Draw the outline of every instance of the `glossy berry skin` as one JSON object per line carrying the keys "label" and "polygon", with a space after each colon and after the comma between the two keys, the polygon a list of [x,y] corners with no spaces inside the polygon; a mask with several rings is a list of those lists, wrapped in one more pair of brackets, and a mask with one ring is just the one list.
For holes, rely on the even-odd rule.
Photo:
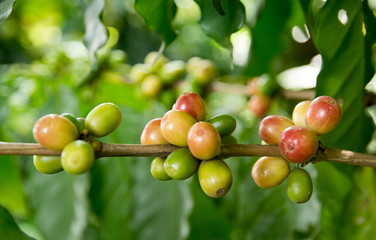
{"label": "glossy berry skin", "polygon": [[146,145],[169,144],[169,143],[162,135],[160,126],[161,124],[161,118],[157,118],[148,122],[145,126],[140,139],[141,144]]}
{"label": "glossy berry skin", "polygon": [[179,96],[172,108],[174,110],[180,110],[186,112],[192,116],[197,121],[205,121],[206,119],[206,110],[204,102],[202,98],[197,94],[193,92],[188,92],[190,93],[184,93]]}
{"label": "glossy berry skin", "polygon": [[257,185],[262,188],[272,188],[277,186],[283,182],[287,177],[290,171],[290,167],[288,162],[284,159],[280,157],[262,157],[256,161],[252,168],[252,177]]}
{"label": "glossy berry skin", "polygon": [[258,117],[262,117],[266,115],[269,110],[271,104],[271,100],[269,97],[261,95],[262,94],[258,94],[251,96],[251,97],[248,103],[248,107],[251,112],[256,116]]}
{"label": "glossy berry skin", "polygon": [[202,59],[192,72],[192,74],[194,81],[201,85],[206,85],[213,81],[217,74],[217,71],[215,66],[212,61],[206,59]]}
{"label": "glossy berry skin", "polygon": [[313,190],[313,186],[311,178],[307,171],[303,169],[297,168],[290,172],[290,173],[287,179],[287,193],[290,200],[296,203],[304,203],[308,201],[311,197]]}
{"label": "glossy berry skin", "polygon": [[312,101],[308,100],[300,102],[294,107],[293,113],[292,111],[292,120],[296,126],[298,126],[307,127],[305,123],[305,117],[306,111],[308,107]]}
{"label": "glossy berry skin", "polygon": [[292,126],[284,130],[280,138],[279,144],[279,148],[281,152],[285,159],[292,163],[302,163],[310,160],[314,156],[318,149],[319,145],[317,135],[311,130],[307,128],[303,127],[296,126]]}
{"label": "glossy berry skin", "polygon": [[224,161],[220,159],[212,159],[210,160],[201,162],[198,171],[198,176],[200,185],[205,194],[213,198],[218,198],[226,194],[230,189],[232,185],[232,174],[230,169]]}
{"label": "glossy berry skin", "polygon": [[122,115],[121,117],[121,112],[118,106],[112,103],[102,103],[97,106],[90,111],[85,119],[85,127],[89,133],[96,137],[103,137],[107,135],[116,129],[119,125],[121,121]]}
{"label": "glossy berry skin", "polygon": [[46,156],[34,155],[33,158],[33,163],[36,169],[40,172],[46,174],[54,174],[59,172],[63,170],[61,163],[61,159],[60,156]]}
{"label": "glossy berry skin", "polygon": [[335,128],[338,124],[341,118],[342,113],[341,108],[338,103],[334,99],[329,96],[321,96],[314,99],[308,107],[306,111],[305,119],[305,123],[307,127],[311,129],[319,135],[327,134]]}
{"label": "glossy berry skin", "polygon": [[220,136],[218,132],[214,126],[207,122],[198,122],[191,127],[188,133],[187,141],[189,149],[193,155],[197,158],[201,160],[207,160],[211,159],[220,154],[221,148],[221,140]]}
{"label": "glossy berry skin", "polygon": [[49,149],[57,151],[61,151],[68,143],[77,139],[78,137],[78,132],[76,127],[71,121],[64,117],[60,116],[56,114],[50,114],[42,117],[35,122],[33,129],[33,135],[36,141],[41,145]]}
{"label": "glossy berry skin", "polygon": [[151,168],[150,168],[152,176],[156,179],[162,181],[170,180],[171,178],[166,172],[164,166],[164,159],[160,157],[158,157],[154,159],[151,164]]}
{"label": "glossy berry skin", "polygon": [[91,145],[87,141],[77,140],[70,143],[63,149],[61,157],[61,164],[64,170],[69,173],[74,174],[82,174],[90,170],[93,164],[95,159],[95,155]]}
{"label": "glossy berry skin", "polygon": [[187,138],[189,129],[196,123],[196,120],[189,114],[183,111],[177,110],[171,110],[166,112],[161,121],[161,132],[163,137],[170,143],[174,145],[183,147],[187,145]]}
{"label": "glossy berry skin", "polygon": [[168,176],[169,176],[174,179],[179,180],[183,180],[188,178],[192,176],[197,170],[199,165],[199,161],[190,153],[189,149],[185,148],[181,148],[176,150],[169,154],[169,155],[164,162],[164,168]]}
{"label": "glossy berry skin", "polygon": [[277,145],[279,144],[279,140],[282,133],[285,129],[294,125],[294,123],[289,119],[285,117],[277,115],[271,115],[264,118],[263,119],[260,123],[259,128],[259,135],[261,139],[265,142],[270,145]]}
{"label": "glossy berry skin", "polygon": [[236,138],[232,135],[231,135],[221,138],[221,143],[224,144],[238,144],[238,142]]}
{"label": "glossy berry skin", "polygon": [[210,123],[216,128],[221,137],[222,138],[232,134],[235,131],[236,127],[236,121],[232,116],[224,114],[220,115],[218,115],[211,118],[207,121]]}

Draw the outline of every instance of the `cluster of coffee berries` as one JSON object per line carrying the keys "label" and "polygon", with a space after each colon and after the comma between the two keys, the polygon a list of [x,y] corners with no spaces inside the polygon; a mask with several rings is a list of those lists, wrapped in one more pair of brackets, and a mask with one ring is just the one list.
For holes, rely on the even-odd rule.
{"label": "cluster of coffee berries", "polygon": [[276,81],[267,75],[261,75],[261,76],[253,78],[248,81],[247,88],[250,95],[250,98],[248,102],[248,108],[255,116],[260,118],[265,116],[269,110],[272,102],[272,98],[278,88]]}
{"label": "cluster of coffee berries", "polygon": [[64,170],[72,174],[82,174],[88,171],[93,165],[95,158],[95,152],[100,150],[102,144],[94,138],[104,137],[116,129],[119,125],[121,121],[121,111],[114,103],[102,103],[91,110],[85,118],[77,117],[69,113],[65,113],[60,115],[56,114],[49,114],[42,117],[36,121],[33,127],[33,135],[36,141],[42,146],[48,149],[61,152],[61,156],[44,156],[34,155],[33,161],[36,169],[42,173],[49,174],[53,174]]}
{"label": "cluster of coffee berries", "polygon": [[156,97],[165,89],[169,89],[178,81],[183,80],[183,88],[187,87],[185,84],[189,83],[193,91],[201,88],[198,86],[205,86],[215,79],[217,72],[216,68],[212,61],[197,57],[193,57],[186,62],[179,60],[170,60],[163,55],[156,52],[151,52],[145,56],[144,63],[139,63],[132,66],[129,75],[130,80],[137,85],[138,89],[142,96],[149,97]]}
{"label": "cluster of coffee berries", "polygon": [[141,135],[141,144],[149,145],[160,144],[171,144],[181,147],[168,155],[166,159],[159,157],[155,158],[151,164],[151,173],[153,177],[159,180],[171,180],[169,179],[183,180],[189,178],[197,172],[200,185],[203,191],[209,196],[215,198],[221,197],[228,192],[232,184],[232,174],[230,169],[226,163],[217,156],[221,154],[221,144],[232,143],[236,143],[236,139],[231,135],[234,131],[236,127],[236,120],[232,117],[228,115],[218,115],[210,119],[206,120],[206,112],[205,103],[199,95],[192,92],[181,94],[177,99],[171,110],[165,113],[163,117],[154,119],[147,123]]}
{"label": "cluster of coffee berries", "polygon": [[[270,145],[278,145],[281,153],[283,157],[263,157],[256,161],[252,169],[252,176],[257,185],[263,188],[269,188],[277,186],[287,178],[287,194],[292,201],[299,203],[303,203],[309,200],[311,196],[313,187],[311,177],[304,169],[300,168],[299,164],[305,164],[313,158],[319,147],[319,141],[318,136],[329,133],[336,127],[340,120],[342,112],[340,107],[336,100],[328,96],[320,96],[311,101],[304,101],[297,104],[294,109],[292,115],[292,120],[282,116],[276,115],[267,116],[260,122],[259,131],[260,138],[266,143]],[[295,164],[296,166],[291,172],[289,163]]]}

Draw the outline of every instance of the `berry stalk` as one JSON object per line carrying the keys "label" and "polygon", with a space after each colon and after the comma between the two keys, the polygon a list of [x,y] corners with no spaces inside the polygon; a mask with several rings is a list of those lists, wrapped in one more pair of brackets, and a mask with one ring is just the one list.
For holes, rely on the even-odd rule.
{"label": "berry stalk", "polygon": [[[116,144],[102,143],[101,149],[96,152],[96,157],[154,157],[158,156],[163,157],[167,157],[170,153],[179,148],[179,147],[170,144],[162,145],[151,145],[129,144]],[[363,166],[376,167],[376,156],[368,154],[360,153],[344,150],[319,146],[320,148],[316,155],[310,162],[315,163],[322,161],[326,161]],[[226,144],[221,146],[221,150],[220,157],[263,156],[282,156],[279,150],[278,146],[246,144]],[[59,156],[62,152],[47,149],[36,143],[16,143],[0,142],[0,155],[38,155]]]}

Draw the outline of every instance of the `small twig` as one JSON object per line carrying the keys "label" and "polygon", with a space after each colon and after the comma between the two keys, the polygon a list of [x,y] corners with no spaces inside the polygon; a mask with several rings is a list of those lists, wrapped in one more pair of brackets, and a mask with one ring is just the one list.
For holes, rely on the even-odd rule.
{"label": "small twig", "polygon": [[[151,145],[129,144],[113,144],[103,143],[101,149],[96,154],[97,157],[128,157],[132,156],[143,157],[166,157],[173,151],[179,148],[179,147],[172,145]],[[323,147],[311,162],[314,163],[322,161],[326,161],[363,166],[376,167],[376,156],[367,154],[338,149]],[[278,146],[243,144],[227,144],[221,146],[221,153],[218,157],[225,157],[266,156],[282,156],[279,150]],[[57,156],[62,153],[58,151],[53,151],[34,143],[16,143],[0,142],[0,155],[52,155]]]}
{"label": "small twig", "polygon": [[[213,91],[227,93],[238,94],[246,96],[251,96],[251,95],[247,86],[239,84],[233,84],[216,81],[217,82],[213,82],[210,86],[210,90]],[[314,98],[315,94],[315,90],[301,90],[297,91],[287,90],[281,90],[281,94],[283,98],[287,99],[296,100],[303,100],[310,99]]]}

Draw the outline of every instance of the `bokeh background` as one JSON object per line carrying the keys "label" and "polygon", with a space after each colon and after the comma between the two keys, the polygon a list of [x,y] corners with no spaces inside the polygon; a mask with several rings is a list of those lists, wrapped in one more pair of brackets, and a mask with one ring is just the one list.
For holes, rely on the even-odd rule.
{"label": "bokeh background", "polygon": [[[271,105],[267,115],[276,114],[290,117],[294,105],[304,99],[286,98],[282,91],[315,90],[316,95],[330,95],[342,103],[343,117],[337,130],[319,139],[327,146],[372,154],[376,152],[373,119],[376,115],[374,103],[376,54],[376,2],[372,0],[300,0],[244,0],[240,1],[142,0],[70,0],[16,0],[8,19],[4,16],[14,1],[2,0],[0,5],[0,65],[0,140],[6,142],[35,142],[32,136],[32,128],[35,121],[45,114],[67,112],[83,117],[100,102],[113,102],[121,108],[123,119],[118,129],[100,140],[107,143],[139,144],[141,131],[149,120],[163,116],[180,93],[185,90],[199,91],[205,101],[209,117],[222,113],[230,114],[237,119],[237,128],[234,134],[240,144],[261,144],[257,128],[261,119],[248,108],[249,95],[243,94],[250,80],[260,76],[270,79],[279,90],[271,96]],[[314,190],[311,201],[298,205],[287,198],[285,182],[274,189],[260,189],[251,178],[251,168],[257,157],[233,157],[225,160],[233,172],[233,185],[228,194],[219,199],[212,199],[202,192],[196,175],[184,181],[157,181],[150,174],[151,158],[133,157],[99,158],[88,173],[76,176],[63,172],[53,175],[40,174],[33,165],[32,156],[0,156],[0,239],[52,239],[57,240],[94,239],[152,239],[157,240],[198,239],[273,239],[376,239],[376,176],[373,168],[323,162],[306,166],[313,180]],[[163,53],[169,60],[181,60],[185,62],[196,56],[212,61],[217,70],[216,78],[209,84],[224,83],[244,87],[239,93],[213,90],[210,86],[166,87],[155,97],[144,97],[139,86],[131,81],[129,74],[135,64],[143,63],[149,52],[161,50],[164,40],[165,46]],[[186,75],[181,82],[193,82]],[[226,15],[220,15],[221,5]]]}

